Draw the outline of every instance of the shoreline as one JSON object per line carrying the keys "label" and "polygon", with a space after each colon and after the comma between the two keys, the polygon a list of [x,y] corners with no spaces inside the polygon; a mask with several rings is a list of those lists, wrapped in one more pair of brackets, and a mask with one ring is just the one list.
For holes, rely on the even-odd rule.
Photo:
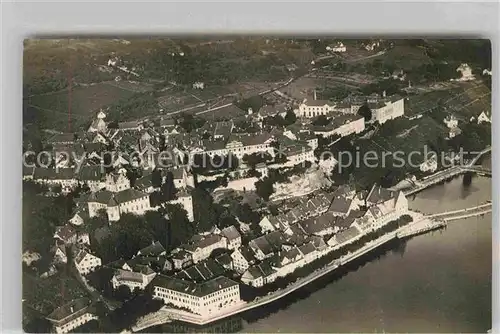
{"label": "shoreline", "polygon": [[286,288],[263,297],[258,297],[254,300],[249,302],[242,301],[223,312],[205,318],[195,314],[181,310],[164,307],[155,313],[144,319],[142,324],[136,324],[132,329],[133,332],[141,331],[147,328],[172,321],[180,321],[203,326],[228,317],[266,305],[282,298],[316,280],[385,244],[394,239],[402,239],[443,227],[444,223],[422,215],[410,210],[407,212],[414,218],[420,218],[411,223],[368,243],[360,249],[341,258],[332,261],[324,267],[313,272],[306,277],[299,279]]}

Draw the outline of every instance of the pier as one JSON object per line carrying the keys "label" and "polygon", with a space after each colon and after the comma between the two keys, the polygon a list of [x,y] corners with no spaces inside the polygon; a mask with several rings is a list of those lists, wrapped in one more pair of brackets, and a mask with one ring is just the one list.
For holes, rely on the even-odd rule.
{"label": "pier", "polygon": [[205,325],[224,318],[268,304],[285,296],[321,277],[377,248],[395,238],[402,239],[439,229],[445,227],[449,221],[463,219],[468,217],[477,216],[491,212],[492,208],[491,202],[487,202],[473,207],[450,211],[427,215],[417,212],[409,210],[408,213],[413,218],[413,222],[408,225],[387,234],[367,244],[362,248],[333,261],[323,268],[315,271],[308,276],[297,280],[284,289],[275,292],[266,296],[258,298],[249,302],[242,301],[236,304],[220,313],[208,317],[204,317],[188,312],[182,310],[169,308],[165,306],[157,312],[148,315],[140,319],[132,328],[133,333],[150,327],[176,320],[190,323],[198,325]]}
{"label": "pier", "polygon": [[482,166],[475,166],[476,162],[485,154],[491,152],[491,147],[488,147],[481,151],[476,154],[478,155],[467,164],[463,166],[455,166],[438,172],[429,176],[418,181],[414,182],[414,186],[402,192],[406,195],[404,196],[409,196],[419,192],[431,186],[439,183],[446,180],[465,173],[468,172],[473,172],[482,175],[492,177],[492,170]]}

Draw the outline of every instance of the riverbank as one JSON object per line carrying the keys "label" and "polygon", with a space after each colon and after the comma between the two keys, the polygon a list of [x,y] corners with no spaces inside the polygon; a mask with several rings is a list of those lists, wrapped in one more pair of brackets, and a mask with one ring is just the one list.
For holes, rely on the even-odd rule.
{"label": "riverbank", "polygon": [[422,226],[426,226],[426,231],[442,227],[442,222],[435,222],[431,219],[417,212],[409,211],[408,213],[414,220],[410,223],[369,242],[359,249],[340,258],[332,261],[325,267],[317,270],[306,277],[299,279],[285,288],[269,295],[256,299],[250,302],[241,302],[235,305],[209,317],[205,317],[181,310],[172,308],[164,307],[153,316],[148,317],[139,322],[134,326],[133,331],[138,331],[156,325],[170,321],[180,321],[198,325],[204,325],[271,303],[286,296],[319,278],[324,276],[339,268],[383,245],[392,240],[398,238],[398,235],[404,232],[405,238],[415,234],[421,233]]}

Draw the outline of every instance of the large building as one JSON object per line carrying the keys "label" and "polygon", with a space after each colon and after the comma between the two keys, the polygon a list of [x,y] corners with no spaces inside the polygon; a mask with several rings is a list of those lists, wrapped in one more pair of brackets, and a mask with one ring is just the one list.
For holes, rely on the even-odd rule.
{"label": "large building", "polygon": [[191,312],[204,317],[217,314],[230,307],[241,302],[239,284],[223,276],[221,276],[205,282],[197,284],[193,282],[176,278],[158,275],[152,282],[154,298],[162,299],[164,303],[187,309]]}
{"label": "large building", "polygon": [[53,325],[54,329],[57,334],[67,333],[92,320],[97,318],[91,306],[91,301],[87,298],[80,298],[62,306],[54,310],[47,318]]}
{"label": "large building", "polygon": [[380,99],[368,101],[368,106],[372,113],[371,122],[378,122],[382,124],[389,120],[395,119],[404,115],[404,98],[397,96],[393,96],[386,99],[384,93],[384,98]]}
{"label": "large building", "polygon": [[118,221],[123,213],[132,213],[138,215],[143,215],[146,211],[151,210],[149,194],[130,188],[115,193],[107,190],[104,190],[91,194],[88,199],[88,208],[89,216],[92,217],[98,216],[99,210],[104,209],[107,213],[109,221]]}
{"label": "large building", "polygon": [[365,130],[365,122],[363,116],[355,115],[345,114],[334,117],[330,125],[324,126],[317,126],[313,127],[314,133],[316,135],[320,135],[324,137],[328,137],[333,135],[337,135],[343,137],[354,133],[359,134]]}
{"label": "large building", "polygon": [[327,100],[320,100],[312,99],[310,100],[306,99],[301,103],[296,111],[296,116],[306,118],[311,118],[316,117],[322,115],[327,115],[335,109],[335,104]]}

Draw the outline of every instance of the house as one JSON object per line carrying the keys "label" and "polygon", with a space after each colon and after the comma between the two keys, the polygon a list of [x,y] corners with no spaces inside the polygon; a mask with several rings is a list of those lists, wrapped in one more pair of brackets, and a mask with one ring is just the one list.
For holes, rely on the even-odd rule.
{"label": "house", "polygon": [[450,129],[454,128],[458,126],[458,119],[453,115],[449,115],[445,117],[443,121],[449,129]]}
{"label": "house", "polygon": [[155,241],[157,242],[152,242],[152,244],[142,249],[137,252],[137,256],[156,257],[162,256],[166,255],[166,251],[165,249],[159,241]]}
{"label": "house", "polygon": [[256,259],[252,250],[247,246],[243,246],[243,247],[234,250],[230,255],[233,261],[233,266],[236,271],[240,273],[244,273],[249,267],[251,264],[255,263]]}
{"label": "house", "polygon": [[437,161],[437,157],[436,155],[432,155],[432,156],[428,158],[423,162],[419,165],[419,167],[420,171],[425,172],[434,172],[437,170],[438,166]]}
{"label": "house", "polygon": [[86,184],[90,189],[90,190],[95,192],[104,188],[106,184],[105,181],[105,173],[101,165],[84,165],[79,168],[76,177],[77,181],[81,184]]}
{"label": "house", "polygon": [[222,229],[221,233],[227,240],[227,248],[232,250],[234,249],[238,249],[241,245],[241,236],[237,229],[233,226],[229,226],[223,229]]}
{"label": "house", "polygon": [[275,281],[278,275],[277,271],[273,268],[271,260],[267,259],[256,265],[249,267],[244,273],[241,278],[242,283],[249,285],[253,287],[261,287],[266,284],[268,284]]}
{"label": "house", "polygon": [[52,250],[54,253],[54,255],[53,262],[57,264],[58,263],[67,263],[67,258],[66,245],[62,244],[56,244],[52,249]]}
{"label": "house", "polygon": [[106,122],[103,120],[106,118],[106,114],[101,110],[97,113],[97,115],[96,119],[92,122],[87,131],[88,132],[92,133],[97,132],[102,132],[102,133],[106,132],[107,128]]}
{"label": "house", "polygon": [[461,73],[461,77],[458,79],[450,79],[450,81],[470,81],[475,79],[475,77],[472,73],[472,69],[471,68],[468,64],[464,63],[462,63],[456,70],[456,71]]}
{"label": "house", "polygon": [[185,268],[193,264],[192,254],[182,249],[178,249],[178,250],[173,252],[172,259],[174,269],[178,269],[177,270]]}
{"label": "house", "polygon": [[312,127],[314,135],[320,135],[324,137],[329,137],[335,135],[343,137],[354,133],[359,134],[365,130],[365,122],[363,117],[358,115],[345,114],[334,117],[329,125],[323,126],[314,126]]}
{"label": "house", "polygon": [[33,174],[33,180],[38,183],[43,184],[50,186],[54,186],[58,185],[61,186],[61,191],[64,193],[69,193],[78,186],[78,182],[74,174],[74,170],[71,168],[52,168],[36,167]]}
{"label": "house", "polygon": [[254,252],[254,256],[259,260],[262,260],[269,257],[273,255],[273,253],[275,250],[273,246],[268,241],[265,236],[262,236],[252,240],[248,243],[249,248]]}
{"label": "house", "polygon": [[266,152],[273,156],[274,156],[274,148],[270,145],[274,142],[274,138],[271,134],[264,132],[253,134],[239,134],[233,133],[231,134],[225,147],[228,153],[230,153],[240,159],[245,155],[250,155],[254,153],[262,152]]}
{"label": "house", "polygon": [[189,244],[182,247],[191,254],[193,262],[196,263],[203,260],[207,258],[211,255],[212,251],[216,249],[222,248],[227,249],[227,240],[226,238],[216,234],[212,234],[207,236],[197,235],[193,236]]}
{"label": "house", "polygon": [[84,207],[80,208],[78,208],[73,216],[69,219],[69,223],[75,226],[80,226],[82,225],[90,218],[87,209]]}
{"label": "house", "polygon": [[455,127],[450,129],[449,128],[448,139],[451,139],[458,135],[459,135],[463,132],[462,131],[459,127]]}
{"label": "house", "polygon": [[131,188],[130,181],[127,177],[126,174],[126,170],[122,167],[117,173],[113,172],[111,173],[106,175],[105,184],[106,191],[107,190],[113,192],[117,192]]}
{"label": "house", "polygon": [[86,275],[93,271],[102,264],[100,258],[90,253],[83,249],[81,249],[77,254],[74,260],[76,268],[81,275]]}
{"label": "house", "polygon": [[338,230],[336,223],[337,219],[332,213],[328,212],[320,216],[311,218],[298,222],[298,225],[302,230],[305,234],[310,235],[322,236],[334,233]]}
{"label": "house", "polygon": [[239,286],[238,283],[223,276],[218,277],[202,283],[196,283],[172,277],[162,275],[158,275],[152,282],[154,298],[163,300],[165,304],[172,304],[177,307],[189,309],[190,312],[205,317],[222,313],[224,310],[228,309],[241,302]]}
{"label": "house", "polygon": [[63,226],[58,226],[54,235],[54,239],[60,240],[62,243],[67,244],[72,244],[76,243],[77,239],[77,232],[75,228],[71,225],[67,224]]}
{"label": "house", "polygon": [[314,151],[318,146],[318,139],[314,133],[309,131],[300,131],[302,132],[298,132],[296,136],[297,140],[303,141],[306,142]]}
{"label": "house", "polygon": [[280,147],[279,151],[280,155],[286,157],[286,162],[281,163],[277,163],[278,166],[283,167],[292,167],[299,164],[303,164],[307,161],[311,163],[315,162],[315,158],[314,153],[312,148],[306,144],[303,144],[299,142],[293,143],[295,144]]}
{"label": "house", "polygon": [[126,213],[132,213],[138,215],[143,215],[146,211],[151,210],[149,196],[149,194],[133,189],[127,189],[114,193],[107,190],[103,190],[95,193],[91,193],[88,199],[88,211],[91,218],[99,215],[99,210],[105,209],[108,215],[109,221],[117,221],[120,219],[120,215]]}
{"label": "house", "polygon": [[380,99],[368,100],[368,106],[372,113],[371,122],[379,122],[379,124],[382,124],[389,120],[395,119],[404,115],[404,98],[395,95],[386,99],[385,92],[384,91],[383,98]]}
{"label": "house", "polygon": [[297,117],[310,118],[316,117],[322,115],[327,115],[334,110],[335,104],[327,100],[317,100],[315,99],[311,100],[305,99],[299,106],[299,107],[296,111]]}
{"label": "house", "polygon": [[477,122],[478,124],[485,123],[491,123],[491,116],[490,114],[483,111],[477,118]]}
{"label": "house", "polygon": [[123,285],[128,287],[132,291],[137,288],[144,290],[149,283],[153,280],[156,274],[149,265],[142,264],[141,262],[135,262],[132,260],[126,263],[126,266],[116,270],[114,275],[111,280],[112,285],[114,290],[118,288],[118,287]]}
{"label": "house", "polygon": [[25,251],[22,255],[22,262],[26,264],[28,266],[30,266],[32,262],[35,262],[41,259],[41,255],[39,253],[35,252]]}
{"label": "house", "polygon": [[95,311],[91,305],[91,300],[86,297],[74,300],[56,309],[46,317],[52,324],[56,333],[58,334],[67,333],[92,320],[95,320],[99,318],[95,315]]}
{"label": "house", "polygon": [[350,243],[360,238],[362,234],[360,232],[357,227],[354,226],[342,231],[341,231],[337,233],[328,240],[328,245],[335,248],[338,248]]}
{"label": "house", "polygon": [[326,49],[327,51],[336,52],[342,52],[340,53],[346,52],[347,48],[346,47],[343,43],[339,41],[340,42],[338,42],[331,46],[327,46]]}
{"label": "house", "polygon": [[127,122],[119,122],[118,124],[118,128],[122,131],[139,131],[143,129],[144,127],[141,123],[140,121],[131,121]]}

